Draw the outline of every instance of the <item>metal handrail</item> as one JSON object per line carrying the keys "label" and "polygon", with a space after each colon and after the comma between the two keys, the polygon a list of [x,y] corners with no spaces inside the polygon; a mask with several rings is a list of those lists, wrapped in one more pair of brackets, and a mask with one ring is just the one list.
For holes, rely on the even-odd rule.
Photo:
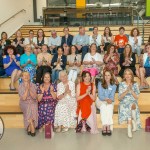
{"label": "metal handrail", "polygon": [[23,12],[27,12],[25,11],[27,10],[23,9],[19,11],[6,20],[0,24],[0,27],[11,19],[18,15],[19,14]]}
{"label": "metal handrail", "polygon": [[144,25],[144,26],[150,22],[150,20],[148,20]]}

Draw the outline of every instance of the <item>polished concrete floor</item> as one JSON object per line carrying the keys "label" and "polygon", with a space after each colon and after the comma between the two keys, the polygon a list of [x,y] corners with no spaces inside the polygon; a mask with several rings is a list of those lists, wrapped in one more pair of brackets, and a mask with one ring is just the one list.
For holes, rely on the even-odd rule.
{"label": "polished concrete floor", "polygon": [[142,130],[134,133],[134,135],[133,139],[129,139],[127,136],[126,129],[114,129],[113,135],[109,137],[109,136],[104,137],[100,134],[92,135],[88,133],[80,134],[76,134],[74,130],[72,128],[69,132],[65,133],[59,133],[55,134],[53,138],[51,140],[47,139],[44,138],[44,133],[37,133],[36,137],[31,137],[27,135],[26,134],[24,130],[25,129],[5,129],[5,132],[3,137],[0,141],[0,150],[149,150],[150,148],[150,133],[147,133]]}

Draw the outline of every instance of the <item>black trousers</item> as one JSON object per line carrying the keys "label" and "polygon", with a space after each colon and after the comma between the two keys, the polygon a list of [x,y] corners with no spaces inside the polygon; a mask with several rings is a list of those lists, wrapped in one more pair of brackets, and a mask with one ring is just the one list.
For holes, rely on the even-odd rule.
{"label": "black trousers", "polygon": [[41,66],[37,68],[36,73],[36,83],[40,83],[41,85],[42,81],[42,76],[47,72],[49,72],[51,75],[52,71],[52,70],[50,66]]}

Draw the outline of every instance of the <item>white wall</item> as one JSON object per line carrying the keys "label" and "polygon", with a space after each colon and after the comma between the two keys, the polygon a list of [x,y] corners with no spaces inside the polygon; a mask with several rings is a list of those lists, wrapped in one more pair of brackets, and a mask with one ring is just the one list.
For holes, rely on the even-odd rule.
{"label": "white wall", "polygon": [[37,17],[39,20],[40,16],[43,16],[42,8],[45,7],[46,7],[46,0],[36,0],[37,2]]}
{"label": "white wall", "polygon": [[33,24],[33,1],[31,0],[0,0],[1,7],[0,8],[0,24],[5,21],[12,16],[21,10],[24,9],[27,11],[25,12],[20,13],[13,18],[11,19],[0,27],[0,34],[3,30],[4,31],[8,33],[8,36],[10,36],[22,26],[22,25],[27,24]]}

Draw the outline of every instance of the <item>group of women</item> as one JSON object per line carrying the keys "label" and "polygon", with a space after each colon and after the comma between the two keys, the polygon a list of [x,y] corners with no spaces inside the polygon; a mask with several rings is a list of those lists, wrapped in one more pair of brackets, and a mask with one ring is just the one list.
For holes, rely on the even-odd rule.
{"label": "group of women", "polygon": [[[43,76],[41,85],[36,85],[31,82],[30,78],[30,74],[26,71],[22,73],[22,82],[19,86],[20,106],[24,116],[24,124],[28,135],[35,136],[36,130],[37,128],[41,133],[44,129],[46,124],[48,123],[52,125],[54,131],[58,133],[61,132],[67,132],[71,128],[75,128],[77,133],[85,132],[89,132],[93,134],[97,134],[99,133],[97,125],[96,106],[100,111],[102,126],[102,135],[106,135],[110,136],[112,134],[113,126],[113,113],[115,97],[116,87],[115,81],[113,73],[109,70],[105,70],[103,76],[103,80],[98,83],[98,89],[95,85],[92,81],[92,77],[90,71],[82,71],[82,81],[75,88],[75,83],[69,80],[66,71],[60,71],[59,78],[61,82],[56,85],[51,82],[51,77],[50,73],[46,72]],[[138,106],[138,97],[140,93],[138,85],[134,80],[134,75],[131,69],[125,69],[123,77],[124,75],[123,81],[119,85],[119,96],[118,98],[120,102],[118,107],[119,123],[127,122],[128,126],[128,137],[132,139],[132,131],[140,130],[141,126],[140,119],[140,114]],[[96,93],[96,89],[98,92],[98,96]]]}
{"label": "group of women", "polygon": [[[89,38],[89,52],[82,58],[78,52],[82,45],[67,45],[67,38],[70,37],[73,41],[73,37],[68,33],[70,28],[64,28],[66,43],[60,42],[62,46],[55,46],[56,53],[52,56],[50,52],[46,38],[42,29],[38,29],[37,38],[34,37],[34,32],[30,29],[28,38],[23,39],[19,30],[11,46],[5,31],[2,35],[2,39],[0,43],[0,50],[3,54],[3,63],[6,75],[11,77],[10,90],[17,90],[14,83],[19,79],[20,84],[18,88],[20,99],[20,106],[24,115],[24,123],[28,134],[35,137],[35,127],[42,131],[47,123],[51,123],[56,132],[65,132],[72,127],[76,127],[76,132],[83,132],[88,131],[93,134],[98,133],[96,117],[96,109],[95,104],[100,111],[102,124],[102,135],[111,135],[113,126],[113,112],[115,97],[114,99],[117,85],[119,86],[119,100],[120,102],[118,111],[119,115],[119,123],[126,121],[128,124],[128,137],[132,138],[132,127],[134,131],[141,128],[140,119],[140,113],[138,107],[138,101],[139,89],[149,88],[149,84],[147,82],[145,77],[150,76],[150,63],[149,59],[150,55],[150,42],[146,44],[142,56],[141,53],[141,39],[138,28],[132,29],[129,39],[124,33],[124,27],[119,27],[119,34],[114,38],[109,27],[105,28],[103,37],[98,34],[98,27],[93,27],[93,34]],[[79,35],[76,38],[76,40],[85,38],[84,27],[79,27]],[[96,95],[95,78],[101,77],[101,81],[98,84],[98,96]],[[75,84],[79,73],[82,75],[82,82],[80,79],[76,88]],[[70,48],[70,54],[66,56],[67,50],[64,54],[65,44]],[[135,51],[138,55],[138,60],[140,64],[138,68],[135,67],[136,62]],[[140,87],[134,80],[134,75],[138,76],[140,80]],[[120,84],[117,78],[119,74],[123,80]],[[121,68],[119,71],[118,67],[119,62]],[[57,38],[57,34],[55,32],[55,38]],[[58,78],[62,82],[58,83]],[[82,34],[80,34],[81,28],[82,30]],[[103,55],[101,53],[105,51]],[[68,62],[68,68],[66,67]]]}

